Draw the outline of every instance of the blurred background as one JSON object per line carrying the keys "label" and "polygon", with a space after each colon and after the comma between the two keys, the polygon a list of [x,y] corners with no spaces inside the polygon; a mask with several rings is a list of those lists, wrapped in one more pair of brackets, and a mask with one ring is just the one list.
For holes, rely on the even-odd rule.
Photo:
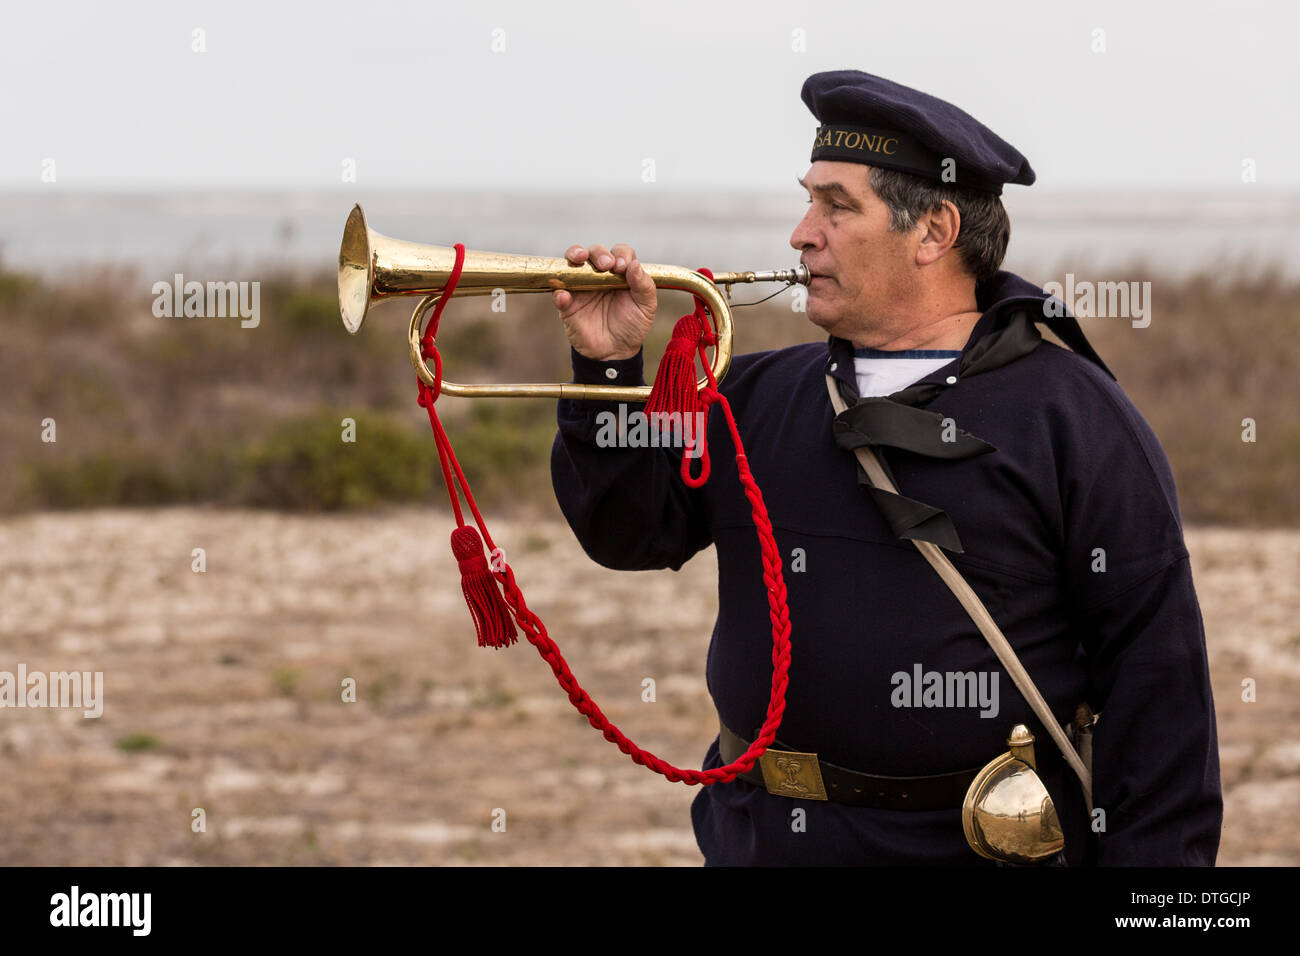
{"label": "blurred background", "polygon": [[[410,302],[379,306],[355,338],[340,325],[333,275],[344,219],[359,201],[376,231],[409,241],[557,257],[570,243],[631,242],[645,261],[719,269],[790,268],[814,121],[798,97],[805,76],[824,69],[861,68],[954,101],[1024,151],[1039,178],[1004,193],[1014,230],[1005,267],[1035,282],[1150,282],[1150,325],[1097,315],[1083,327],[1164,444],[1175,473],[1210,644],[1227,806],[1221,864],[1300,863],[1300,828],[1277,825],[1278,809],[1300,805],[1300,401],[1300,228],[1298,76],[1289,45],[1298,14],[1264,4],[1090,4],[1078,12],[949,2],[909,8],[840,3],[587,8],[492,2],[457,10],[413,4],[167,4],[30,6],[6,11],[0,77],[0,314],[7,339],[0,353],[0,669],[104,671],[104,717],[57,710],[0,710],[0,862],[9,864],[698,863],[685,789],[637,768],[584,724],[530,648],[479,652],[446,541],[452,523],[403,341]],[[553,403],[444,399],[438,407],[488,521],[527,595],[598,702],[638,742],[683,766],[696,765],[716,729],[702,671],[717,598],[712,555],[698,555],[686,574],[605,572],[583,556],[553,502],[549,472]],[[485,299],[455,299],[438,334],[449,380],[567,381],[568,347],[548,297],[511,296],[502,314]],[[157,315],[155,285],[182,281],[257,283],[259,319]],[[782,295],[736,313],[739,353],[825,338]],[[662,295],[661,316],[688,312],[686,297]],[[672,325],[662,322],[646,348],[653,363]],[[657,701],[642,701],[643,678],[656,679]],[[357,702],[340,700],[345,679],[356,680]],[[772,291],[739,288],[742,303]]]}

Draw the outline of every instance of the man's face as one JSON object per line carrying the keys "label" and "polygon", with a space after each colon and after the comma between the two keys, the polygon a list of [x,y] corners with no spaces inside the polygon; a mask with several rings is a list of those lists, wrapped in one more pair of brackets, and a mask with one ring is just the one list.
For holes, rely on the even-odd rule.
{"label": "man's face", "polygon": [[790,242],[814,277],[808,288],[807,319],[828,332],[861,345],[890,341],[898,329],[908,322],[904,307],[914,294],[918,279],[916,261],[917,235],[890,231],[888,209],[869,186],[869,168],[864,164],[821,160],[814,162],[802,181],[809,194],[809,209],[792,234]]}

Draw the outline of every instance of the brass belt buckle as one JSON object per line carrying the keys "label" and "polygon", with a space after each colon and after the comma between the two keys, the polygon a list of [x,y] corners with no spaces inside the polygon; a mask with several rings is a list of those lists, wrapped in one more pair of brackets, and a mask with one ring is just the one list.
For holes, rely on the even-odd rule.
{"label": "brass belt buckle", "polygon": [[774,795],[795,798],[828,801],[817,755],[812,753],[792,752],[767,749],[759,760],[767,792]]}

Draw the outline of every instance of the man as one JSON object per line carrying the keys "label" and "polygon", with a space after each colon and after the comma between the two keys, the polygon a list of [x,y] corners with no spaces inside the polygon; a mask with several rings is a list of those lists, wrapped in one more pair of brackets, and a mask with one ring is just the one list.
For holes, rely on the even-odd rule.
{"label": "man", "polygon": [[[776,749],[816,754],[827,774],[846,783],[825,801],[774,795],[761,773],[702,789],[691,809],[697,839],[707,864],[985,864],[962,835],[961,798],[975,771],[1005,751],[1008,731],[1022,722],[1035,734],[1038,770],[1059,815],[1069,865],[1213,865],[1222,817],[1216,732],[1203,633],[1170,470],[1156,438],[1056,299],[999,267],[1010,235],[1000,188],[1035,180],[1026,158],[973,118],[941,100],[855,70],[810,76],[802,97],[820,123],[804,185],[811,205],[790,240],[811,272],[806,317],[830,334],[827,342],[737,357],[720,387],[733,406],[784,557],[792,626],[790,682]],[[680,449],[599,447],[596,416],[614,403],[561,401],[551,467],[557,500],[587,554],[611,569],[674,568],[714,543],[719,567],[719,611],[706,671],[722,730],[705,757],[705,770],[732,761],[757,736],[771,682],[771,633],[756,537],[719,414],[709,417],[712,477],[697,491],[679,478]],[[553,295],[571,341],[575,382],[643,385],[642,343],[656,311],[656,291],[628,245],[570,247],[567,259],[626,276],[629,290]],[[1075,776],[960,604],[911,541],[940,545],[986,605],[1062,726],[1085,700],[1100,716],[1093,734],[1093,814]],[[851,452],[872,445],[900,492],[871,487]],[[828,373],[849,407],[836,417],[825,386]],[[1042,341],[1037,322],[1050,326],[1072,350]],[[966,677],[975,700],[943,696]]]}

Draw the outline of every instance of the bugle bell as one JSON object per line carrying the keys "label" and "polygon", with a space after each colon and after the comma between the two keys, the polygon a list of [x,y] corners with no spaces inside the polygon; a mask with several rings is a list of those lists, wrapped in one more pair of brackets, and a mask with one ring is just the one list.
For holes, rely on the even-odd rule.
{"label": "bugle bell", "polygon": [[[426,310],[440,298],[456,263],[455,249],[394,239],[370,230],[360,204],[354,206],[347,220],[339,254],[338,289],[341,318],[350,334],[359,331],[372,304],[396,296],[422,296],[411,318],[408,341],[415,373],[431,388],[435,380],[420,354],[421,321]],[[574,292],[627,287],[624,277],[611,272],[597,272],[588,262],[575,267],[564,259],[465,250],[463,266],[452,296],[489,295],[499,290],[508,293],[548,293],[562,288]],[[715,320],[717,336],[711,367],[715,380],[722,381],[732,358],[732,315],[727,299],[718,289],[735,283],[774,282],[808,284],[809,271],[802,265],[790,270],[718,273],[711,282],[702,274],[681,267],[641,263],[657,288],[685,291],[701,298]],[[442,380],[441,393],[460,396],[505,397],[533,397],[646,401],[650,386],[612,386],[560,383],[462,385]],[[699,388],[707,385],[707,378],[699,379]]]}

